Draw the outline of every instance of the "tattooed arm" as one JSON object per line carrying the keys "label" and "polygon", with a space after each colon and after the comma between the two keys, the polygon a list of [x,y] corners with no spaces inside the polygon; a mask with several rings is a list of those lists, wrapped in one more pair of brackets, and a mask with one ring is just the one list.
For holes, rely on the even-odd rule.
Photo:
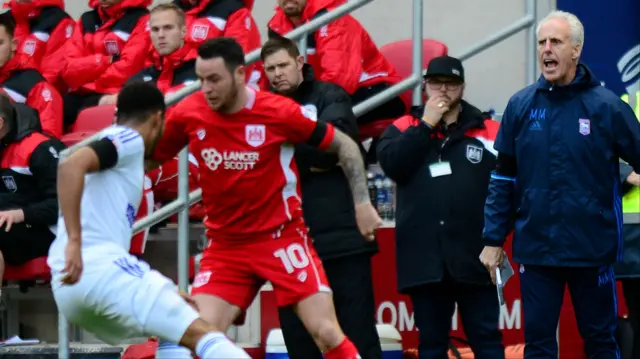
{"label": "tattooed arm", "polygon": [[342,168],[349,183],[355,205],[370,203],[370,198],[368,193],[366,173],[364,162],[358,145],[348,136],[342,132],[336,129],[332,141],[326,151],[337,153],[339,160],[339,164]]}

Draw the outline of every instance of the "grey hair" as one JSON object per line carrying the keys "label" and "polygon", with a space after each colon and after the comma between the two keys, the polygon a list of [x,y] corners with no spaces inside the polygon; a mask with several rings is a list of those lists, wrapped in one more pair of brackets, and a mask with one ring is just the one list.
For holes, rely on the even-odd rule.
{"label": "grey hair", "polygon": [[538,34],[542,25],[548,21],[552,19],[564,19],[569,24],[571,31],[571,41],[574,46],[578,45],[583,49],[584,41],[584,27],[582,23],[577,16],[571,13],[558,10],[556,10],[551,12],[544,18],[538,23],[536,30],[536,34]]}

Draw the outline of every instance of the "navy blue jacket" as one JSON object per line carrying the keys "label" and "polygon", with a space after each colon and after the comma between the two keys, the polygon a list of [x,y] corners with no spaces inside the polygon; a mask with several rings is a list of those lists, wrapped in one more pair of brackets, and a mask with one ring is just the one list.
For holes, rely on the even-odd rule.
{"label": "navy blue jacket", "polygon": [[489,193],[485,206],[485,222],[484,237],[485,245],[501,246],[510,230],[514,227],[513,259],[522,264],[550,266],[583,267],[607,265],[621,260],[622,246],[622,212],[620,194],[619,157],[628,162],[636,171],[640,171],[640,124],[629,106],[599,82],[586,66],[579,64],[575,80],[567,86],[553,86],[542,77],[536,83],[518,92],[510,99],[504,113],[494,148],[500,153],[515,158],[516,166],[515,179],[494,173],[489,183]]}

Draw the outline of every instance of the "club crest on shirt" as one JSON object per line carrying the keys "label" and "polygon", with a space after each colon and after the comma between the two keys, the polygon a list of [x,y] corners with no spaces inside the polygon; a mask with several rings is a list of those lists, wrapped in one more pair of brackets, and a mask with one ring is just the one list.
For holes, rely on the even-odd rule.
{"label": "club crest on shirt", "polygon": [[246,125],[245,130],[245,138],[247,143],[253,147],[257,147],[261,145],[265,142],[266,132],[265,125]]}
{"label": "club crest on shirt", "polygon": [[482,161],[483,153],[483,147],[473,145],[469,144],[466,148],[466,157],[469,161],[470,162],[474,164],[480,163]]}
{"label": "club crest on shirt", "polygon": [[26,40],[23,45],[22,51],[26,54],[27,54],[31,56],[35,53],[37,45],[36,41],[32,40]]}
{"label": "club crest on shirt", "polygon": [[590,120],[588,119],[581,119],[583,118],[579,119],[579,133],[585,136],[590,134]]}
{"label": "club crest on shirt", "polygon": [[6,188],[9,192],[16,192],[17,190],[17,185],[13,176],[2,176],[3,181]]}
{"label": "club crest on shirt", "polygon": [[120,52],[117,41],[109,39],[104,41],[104,44],[106,51],[109,55],[118,55]]}
{"label": "club crest on shirt", "polygon": [[191,32],[191,36],[193,40],[202,41],[207,39],[209,28],[209,26],[203,25],[194,25],[192,28]]}

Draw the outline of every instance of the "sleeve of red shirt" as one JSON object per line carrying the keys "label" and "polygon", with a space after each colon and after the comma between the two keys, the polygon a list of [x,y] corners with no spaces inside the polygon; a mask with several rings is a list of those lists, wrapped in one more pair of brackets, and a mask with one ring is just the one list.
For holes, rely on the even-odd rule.
{"label": "sleeve of red shirt", "polygon": [[322,150],[327,149],[334,139],[334,129],[333,125],[323,122],[318,122],[315,113],[307,110],[298,104],[292,101],[282,101],[283,114],[279,117],[282,119],[282,126],[281,127],[288,142],[295,144],[300,143],[306,143]]}
{"label": "sleeve of red shirt", "polygon": [[[72,36],[75,25],[75,21],[70,18],[64,18],[55,28],[52,32],[46,46],[42,59],[38,62],[40,65],[40,71],[47,81],[51,83],[55,83],[65,65],[67,56],[65,46]],[[72,31],[68,31],[69,27]]]}
{"label": "sleeve of red shirt", "polygon": [[226,24],[223,36],[234,38],[242,47],[245,53],[248,53],[261,46],[261,39],[259,30],[249,10],[245,8],[243,8],[230,15]]}
{"label": "sleeve of red shirt", "polygon": [[357,90],[360,76],[362,71],[361,44],[358,31],[354,31],[348,27],[348,19],[341,18],[327,25],[314,33],[317,53],[320,58],[320,80],[333,83],[341,86],[351,95]]}
{"label": "sleeve of red shirt", "polygon": [[97,78],[96,82],[97,86],[108,88],[121,87],[132,76],[142,69],[144,66],[150,44],[150,36],[147,28],[148,16],[141,17],[121,52],[118,60],[109,65],[107,69]]}
{"label": "sleeve of red shirt", "polygon": [[163,163],[174,158],[178,154],[180,150],[188,145],[189,138],[186,129],[186,119],[179,105],[171,109],[167,114],[165,122],[164,132],[155,149],[152,158],[156,162]]}
{"label": "sleeve of red shirt", "polygon": [[66,84],[73,89],[77,89],[83,85],[94,80],[103,73],[110,64],[110,57],[102,54],[95,54],[90,52],[84,42],[84,35],[81,21],[77,21],[72,37],[65,45],[65,49],[66,63],[61,75]]}
{"label": "sleeve of red shirt", "polygon": [[63,128],[63,101],[61,96],[55,88],[46,81],[42,81],[34,86],[29,93],[25,104],[33,108],[38,112],[42,129],[44,133],[59,138],[62,136]]}

